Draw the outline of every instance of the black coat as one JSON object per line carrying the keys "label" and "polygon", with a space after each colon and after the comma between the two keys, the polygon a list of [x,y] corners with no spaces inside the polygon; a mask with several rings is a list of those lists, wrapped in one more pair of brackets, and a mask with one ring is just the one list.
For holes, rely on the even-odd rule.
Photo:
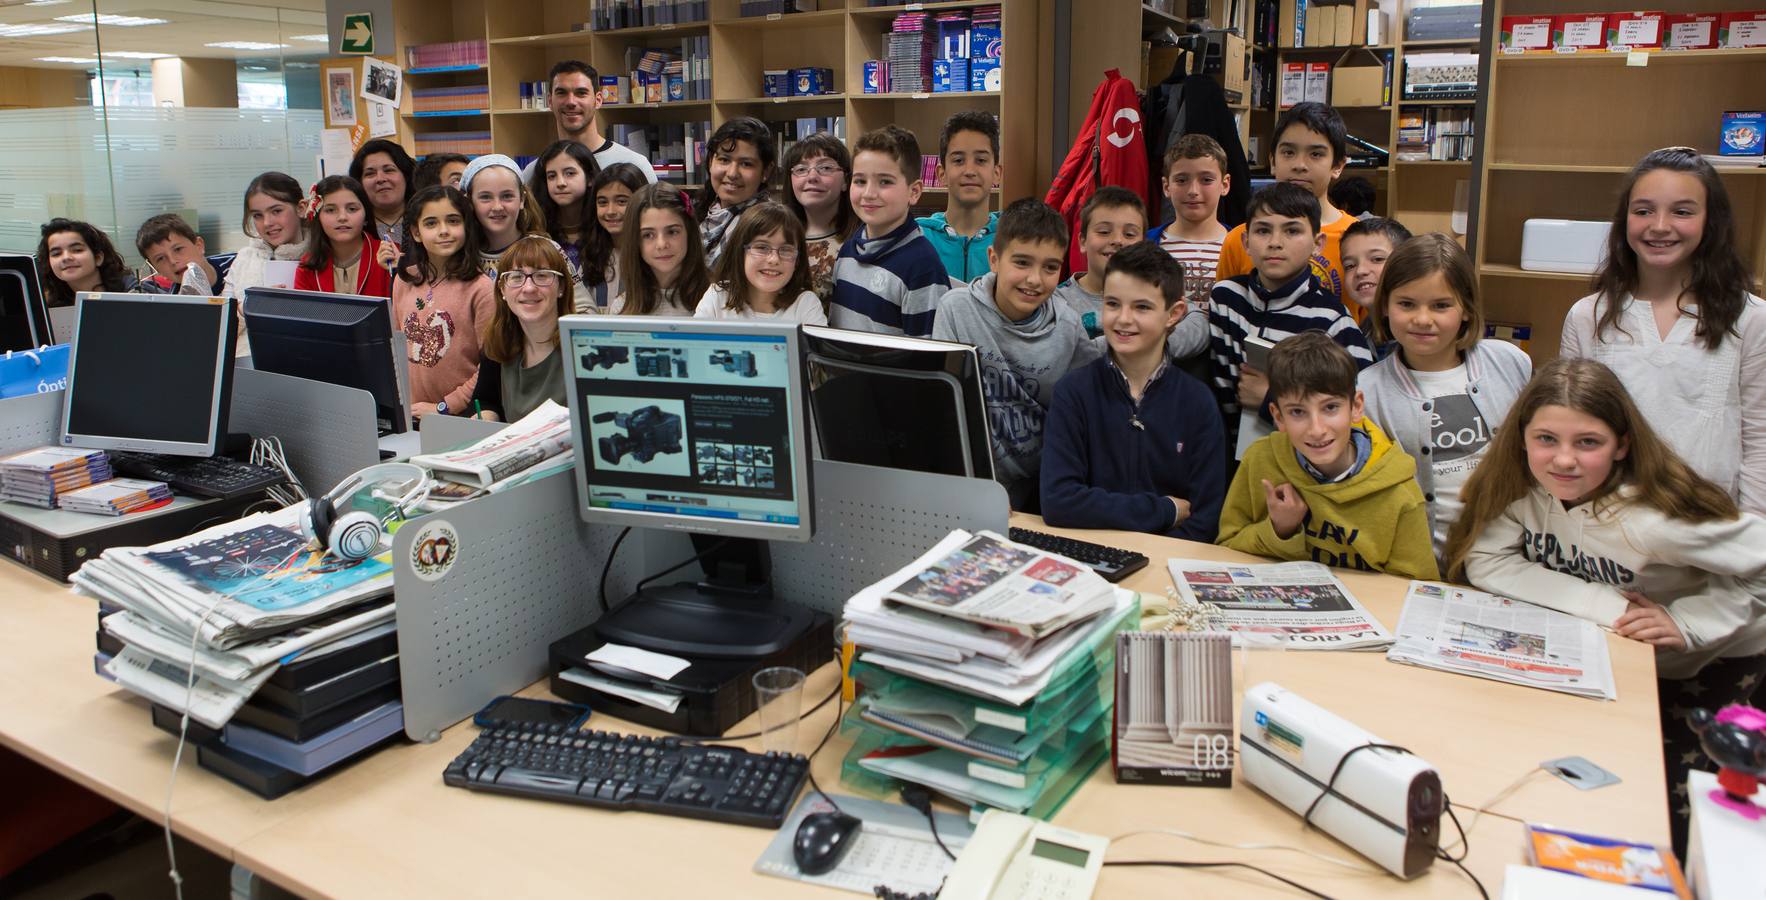
{"label": "black coat", "polygon": [[[1215,139],[1227,153],[1230,189],[1220,202],[1219,219],[1228,228],[1244,223],[1251,193],[1250,170],[1232,113],[1219,82],[1206,75],[1185,75],[1181,63],[1163,82],[1147,90],[1143,103],[1153,196],[1163,196],[1159,180],[1164,176],[1163,158],[1168,148],[1185,134],[1204,134]],[[1156,215],[1149,215],[1149,226],[1169,221],[1176,215],[1165,201]]]}

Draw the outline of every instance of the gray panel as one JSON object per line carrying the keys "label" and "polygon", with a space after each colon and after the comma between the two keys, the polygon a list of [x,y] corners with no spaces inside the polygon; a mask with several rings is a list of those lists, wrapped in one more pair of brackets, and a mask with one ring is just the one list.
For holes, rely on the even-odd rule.
{"label": "gray panel", "polygon": [[53,446],[58,444],[66,390],[48,392],[0,400],[0,454],[10,454],[45,446]]}
{"label": "gray panel", "polygon": [[229,422],[230,432],[278,437],[292,469],[311,496],[323,495],[352,473],[379,462],[378,435],[373,398],[367,391],[250,369],[236,368]]}
{"label": "gray panel", "polygon": [[420,433],[420,453],[436,453],[481,440],[503,429],[506,424],[450,415],[425,417]]}

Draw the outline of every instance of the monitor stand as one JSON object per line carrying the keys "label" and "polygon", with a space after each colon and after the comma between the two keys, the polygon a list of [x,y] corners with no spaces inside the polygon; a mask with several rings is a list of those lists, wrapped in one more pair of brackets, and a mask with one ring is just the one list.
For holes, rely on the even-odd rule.
{"label": "monitor stand", "polygon": [[[723,549],[706,557],[705,568],[710,575],[703,581],[642,588],[596,623],[595,630],[605,641],[678,656],[739,659],[766,657],[785,651],[814,625],[816,613],[805,607],[780,601],[772,595],[769,564],[763,541],[730,540]],[[702,551],[715,540],[694,535],[695,548]]]}

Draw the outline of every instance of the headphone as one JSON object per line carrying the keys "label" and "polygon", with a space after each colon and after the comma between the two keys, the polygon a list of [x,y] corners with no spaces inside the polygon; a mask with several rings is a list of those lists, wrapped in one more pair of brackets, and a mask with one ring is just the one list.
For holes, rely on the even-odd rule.
{"label": "headphone", "polygon": [[[323,497],[308,500],[306,514],[300,518],[301,535],[310,542],[317,542],[320,548],[341,559],[357,561],[370,557],[378,550],[390,522],[407,518],[407,508],[427,495],[431,486],[431,476],[425,468],[409,463],[383,463],[367,467],[347,477]],[[337,514],[338,504],[373,483],[412,480],[412,487],[393,504],[393,508],[383,516],[360,510]]]}

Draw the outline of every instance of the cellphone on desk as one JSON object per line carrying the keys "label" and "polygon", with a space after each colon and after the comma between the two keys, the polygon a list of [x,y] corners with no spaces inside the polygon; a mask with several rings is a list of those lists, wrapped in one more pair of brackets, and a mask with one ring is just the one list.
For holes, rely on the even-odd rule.
{"label": "cellphone on desk", "polygon": [[472,717],[474,724],[481,728],[495,727],[505,723],[533,723],[562,725],[567,731],[577,729],[591,716],[591,709],[585,705],[542,700],[504,695],[493,700]]}

